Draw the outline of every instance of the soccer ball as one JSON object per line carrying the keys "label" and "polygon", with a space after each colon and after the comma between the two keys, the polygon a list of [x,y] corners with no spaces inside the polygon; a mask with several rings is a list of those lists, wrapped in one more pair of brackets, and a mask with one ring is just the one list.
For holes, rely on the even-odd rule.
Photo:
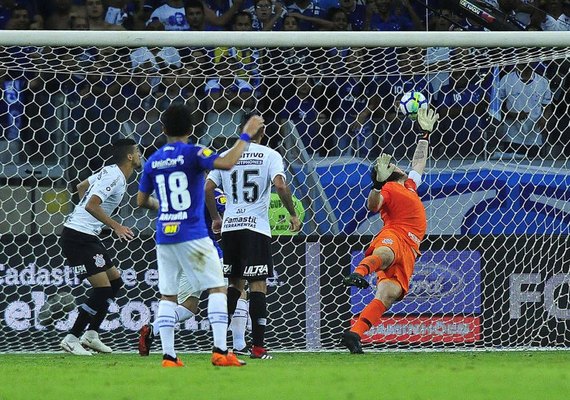
{"label": "soccer ball", "polygon": [[415,91],[409,91],[404,94],[401,98],[399,104],[399,108],[401,113],[402,113],[412,120],[416,121],[419,108],[428,108],[428,103],[426,97],[422,93]]}
{"label": "soccer ball", "polygon": [[65,314],[74,310],[76,306],[75,297],[69,292],[61,291],[63,292],[56,293],[48,297],[46,301],[40,310],[38,317],[39,323],[45,327],[54,321],[63,318]]}

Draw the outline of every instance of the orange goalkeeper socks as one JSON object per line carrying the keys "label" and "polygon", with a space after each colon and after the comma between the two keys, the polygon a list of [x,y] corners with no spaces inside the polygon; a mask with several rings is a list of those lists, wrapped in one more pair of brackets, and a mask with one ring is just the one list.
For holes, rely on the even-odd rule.
{"label": "orange goalkeeper socks", "polygon": [[375,298],[367,305],[361,313],[358,319],[354,325],[351,329],[351,331],[357,333],[361,337],[373,326],[378,325],[380,321],[382,316],[387,310],[386,306],[379,300]]}
{"label": "orange goalkeeper socks", "polygon": [[381,269],[383,262],[379,256],[373,254],[367,257],[366,257],[361,261],[357,267],[354,272],[364,276],[377,271]]}

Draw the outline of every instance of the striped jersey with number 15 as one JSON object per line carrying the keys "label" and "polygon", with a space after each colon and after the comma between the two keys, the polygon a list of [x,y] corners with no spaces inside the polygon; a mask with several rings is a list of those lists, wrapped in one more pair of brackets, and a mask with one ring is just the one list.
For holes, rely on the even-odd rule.
{"label": "striped jersey with number 15", "polygon": [[207,177],[216,184],[226,194],[227,200],[222,226],[222,232],[248,229],[271,237],[271,233],[268,214],[270,202],[271,185],[276,176],[280,175],[285,178],[283,159],[277,151],[256,143],[251,143],[234,167],[228,171],[212,170]]}

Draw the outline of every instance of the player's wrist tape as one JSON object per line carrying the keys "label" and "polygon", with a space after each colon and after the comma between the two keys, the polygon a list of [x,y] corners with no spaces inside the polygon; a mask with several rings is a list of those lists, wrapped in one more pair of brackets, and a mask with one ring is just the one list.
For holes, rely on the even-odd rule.
{"label": "player's wrist tape", "polygon": [[428,131],[420,131],[418,135],[418,141],[421,140],[425,140],[429,142],[429,136],[430,132]]}
{"label": "player's wrist tape", "polygon": [[251,140],[250,136],[246,133],[241,133],[240,137],[239,138],[244,141],[249,143]]}

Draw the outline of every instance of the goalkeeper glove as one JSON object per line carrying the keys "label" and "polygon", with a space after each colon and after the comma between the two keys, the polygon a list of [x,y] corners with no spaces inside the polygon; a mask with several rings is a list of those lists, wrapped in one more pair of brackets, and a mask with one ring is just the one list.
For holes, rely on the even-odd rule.
{"label": "goalkeeper glove", "polygon": [[391,164],[391,160],[392,156],[388,154],[382,153],[377,159],[375,163],[371,172],[371,176],[373,184],[373,188],[378,190],[382,188],[382,183],[386,181],[390,176],[395,169],[395,165]]}
{"label": "goalkeeper glove", "polygon": [[438,120],[439,116],[434,109],[427,107],[429,108],[422,108],[418,110],[417,121],[422,131],[420,138],[420,140],[424,139],[425,140],[429,140],[429,135],[433,130],[435,124]]}

